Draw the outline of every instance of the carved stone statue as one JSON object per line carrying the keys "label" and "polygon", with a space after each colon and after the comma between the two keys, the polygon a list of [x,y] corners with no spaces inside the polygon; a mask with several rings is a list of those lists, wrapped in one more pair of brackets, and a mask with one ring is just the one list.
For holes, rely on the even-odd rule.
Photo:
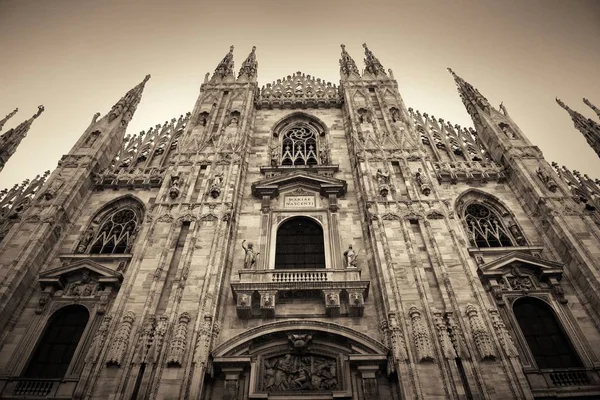
{"label": "carved stone statue", "polygon": [[272,167],[277,167],[279,164],[279,148],[276,144],[275,146],[270,147],[270,163]]}
{"label": "carved stone statue", "polygon": [[537,171],[537,174],[540,179],[546,186],[551,192],[556,192],[558,188],[558,186],[552,177],[540,166]]}
{"label": "carved stone statue", "polygon": [[389,172],[385,172],[380,168],[379,168],[376,173],[376,178],[379,184],[389,184],[390,175]]}
{"label": "carved stone statue", "polygon": [[243,269],[251,269],[254,265],[258,256],[261,253],[255,253],[253,248],[253,244],[252,243],[248,243],[247,247],[245,244],[246,240],[242,240],[242,246],[245,252],[244,263]]}
{"label": "carved stone statue", "polygon": [[171,185],[169,189],[169,196],[173,199],[177,198],[179,196],[180,192],[179,185],[180,187],[180,180],[179,176],[175,175],[171,176]]}
{"label": "carved stone statue", "polygon": [[214,178],[213,178],[211,186],[209,190],[209,195],[210,193],[211,197],[216,198],[220,195],[221,191],[222,183],[223,185],[224,176],[223,172],[220,172],[215,174]]}
{"label": "carved stone statue", "polygon": [[357,267],[356,263],[357,253],[353,250],[352,245],[349,245],[349,248],[343,253],[344,255],[344,259],[345,267],[348,268],[353,268]]}
{"label": "carved stone statue", "polygon": [[329,156],[330,151],[328,146],[326,144],[321,150],[319,153],[321,164],[322,165],[328,165],[330,162],[330,154]]}
{"label": "carved stone statue", "polygon": [[426,196],[428,196],[431,192],[431,185],[430,187],[429,181],[426,176],[423,172],[421,168],[420,167],[415,175],[415,179],[418,184],[419,184],[421,192]]}
{"label": "carved stone statue", "polygon": [[78,253],[85,253],[90,243],[94,237],[94,229],[91,225],[83,234],[76,251]]}

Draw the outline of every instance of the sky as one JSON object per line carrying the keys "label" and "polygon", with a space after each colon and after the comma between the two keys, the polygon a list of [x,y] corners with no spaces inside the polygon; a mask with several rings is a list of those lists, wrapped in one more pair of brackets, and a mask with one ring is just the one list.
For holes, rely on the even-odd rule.
{"label": "sky", "polygon": [[473,126],[446,68],[450,67],[474,86],[495,106],[503,101],[511,116],[531,141],[543,151],[545,158],[600,179],[600,160],[575,128],[567,113],[555,103],[555,96],[588,117],[597,117],[581,100],[585,96],[600,108],[600,0],[438,0],[434,1],[330,0],[157,1],[109,0],[0,0],[0,119],[18,106],[20,111],[5,125],[4,132],[34,114],[41,103],[46,107],[0,175],[0,189],[55,168],[60,157],[67,153],[89,124],[95,112],[106,114],[117,100],[148,73],[152,75],[127,133],[134,134],[192,110],[206,72],[212,72],[233,44],[236,70],[253,47],[257,45],[258,79],[261,86],[298,71],[338,84],[340,47],[342,42],[362,70],[364,41],[386,68],[392,68],[406,106],[462,126]]}

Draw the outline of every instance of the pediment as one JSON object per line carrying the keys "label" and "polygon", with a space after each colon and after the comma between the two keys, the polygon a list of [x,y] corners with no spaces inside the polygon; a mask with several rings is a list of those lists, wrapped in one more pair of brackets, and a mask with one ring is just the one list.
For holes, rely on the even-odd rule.
{"label": "pediment", "polygon": [[61,290],[68,283],[71,277],[85,275],[91,276],[100,283],[116,286],[119,286],[123,279],[123,275],[99,263],[89,259],[82,259],[72,263],[55,268],[44,272],[40,274],[38,280],[43,290],[46,286],[54,286]]}
{"label": "pediment", "polygon": [[327,196],[331,194],[335,194],[339,197],[345,194],[347,189],[347,185],[346,181],[327,176],[312,173],[305,170],[299,170],[286,173],[258,181],[252,184],[252,192],[254,196],[261,198],[265,196],[272,198],[277,197],[282,190],[299,186],[309,190],[319,192],[322,196]]}
{"label": "pediment", "polygon": [[486,278],[498,278],[512,271],[516,268],[521,271],[530,273],[537,277],[540,281],[544,281],[550,277],[554,277],[559,280],[562,278],[563,268],[563,264],[542,259],[532,255],[517,251],[514,251],[485,264],[479,266],[479,273]]}

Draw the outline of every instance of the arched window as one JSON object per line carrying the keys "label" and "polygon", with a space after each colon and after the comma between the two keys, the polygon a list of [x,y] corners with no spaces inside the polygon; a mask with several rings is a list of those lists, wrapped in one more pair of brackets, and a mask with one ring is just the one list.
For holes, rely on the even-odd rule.
{"label": "arched window", "polygon": [[574,351],[568,338],[562,329],[553,312],[547,304],[540,300],[530,297],[526,297],[517,300],[512,308],[520,328],[525,338],[539,369],[548,369],[582,367],[581,361]]}
{"label": "arched window", "polygon": [[71,305],[62,308],[53,315],[50,319],[41,340],[40,340],[24,374],[25,377],[34,378],[52,379],[63,378],[66,373],[82,335],[86,327],[89,318],[89,314],[86,308],[80,305]]}
{"label": "arched window", "polygon": [[[464,219],[472,244],[478,247],[502,247],[513,246],[510,234],[501,219],[494,210],[480,203],[472,203],[467,206],[465,210]],[[515,224],[515,229],[518,229]]]}
{"label": "arched window", "polygon": [[136,211],[128,207],[125,207],[114,211],[105,217],[91,242],[90,253],[95,254],[121,254],[129,251],[133,240],[138,230],[138,221]]}
{"label": "arched window", "polygon": [[288,220],[279,227],[277,234],[275,264],[275,269],[304,269],[325,268],[325,260],[323,230],[319,224],[308,218],[300,217],[296,217]]}
{"label": "arched window", "polygon": [[283,132],[282,137],[281,161],[282,165],[317,165],[317,137],[316,132],[309,124],[303,123],[297,123],[291,125]]}

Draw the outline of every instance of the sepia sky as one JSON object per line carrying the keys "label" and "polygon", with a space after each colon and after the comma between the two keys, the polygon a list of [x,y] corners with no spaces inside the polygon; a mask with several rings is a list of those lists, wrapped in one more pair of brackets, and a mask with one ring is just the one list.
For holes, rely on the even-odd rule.
{"label": "sepia sky", "polygon": [[340,46],[342,42],[362,70],[362,45],[365,41],[386,68],[392,68],[406,105],[462,126],[473,126],[446,68],[450,67],[480,90],[495,107],[503,101],[512,117],[533,143],[541,148],[546,158],[600,179],[600,161],[573,125],[567,113],[555,103],[555,96],[590,118],[596,116],[580,99],[587,97],[600,108],[600,2],[595,0],[440,0],[434,1],[242,0],[238,1],[0,0],[0,118],[19,106],[19,113],[5,125],[5,131],[33,115],[40,103],[47,107],[0,175],[0,189],[55,168],[60,157],[69,151],[97,111],[104,115],[118,99],[148,73],[152,75],[127,133],[133,134],[191,110],[206,72],[212,72],[233,43],[236,70],[255,44],[257,48],[259,86],[300,71],[338,84]]}

